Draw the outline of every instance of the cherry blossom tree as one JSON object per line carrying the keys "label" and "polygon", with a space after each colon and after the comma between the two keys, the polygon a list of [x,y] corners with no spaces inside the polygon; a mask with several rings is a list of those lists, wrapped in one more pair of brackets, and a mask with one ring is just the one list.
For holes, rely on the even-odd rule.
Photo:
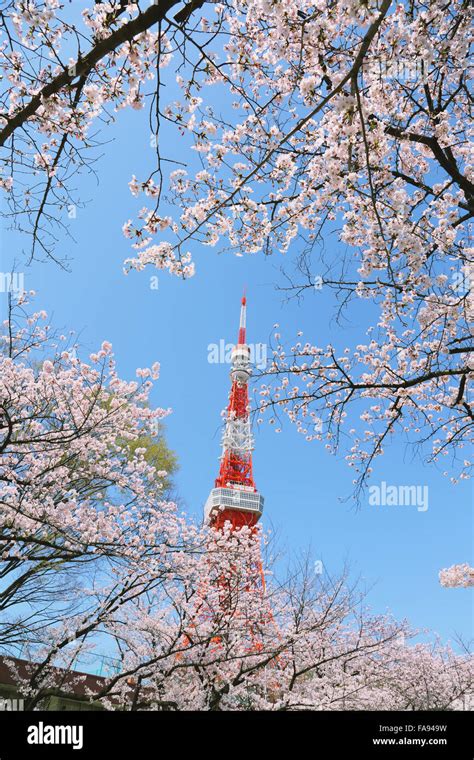
{"label": "cherry blossom tree", "polygon": [[152,409],[148,401],[153,379],[158,377],[159,365],[137,371],[137,380],[127,382],[117,376],[111,344],[106,342],[84,362],[64,335],[52,335],[45,311],[30,312],[25,294],[12,306],[1,337],[0,368],[0,605],[2,613],[0,644],[2,651],[29,650],[51,638],[56,625],[62,631],[59,649],[96,628],[107,610],[118,609],[126,600],[150,591],[171,571],[173,554],[183,550],[183,519],[174,503],[165,498],[168,474],[147,461],[147,446],[136,446],[137,442],[153,440],[157,424],[170,410]]}
{"label": "cherry blossom tree", "polygon": [[[211,536],[209,546],[215,565],[203,554],[193,566],[198,575],[193,578],[192,563],[186,557],[187,581],[157,596],[145,606],[143,596],[108,619],[108,631],[117,643],[121,656],[118,671],[98,688],[88,690],[91,701],[109,709],[214,710],[318,710],[387,709],[392,710],[471,709],[473,690],[473,659],[440,644],[410,644],[412,633],[406,624],[399,624],[387,617],[371,615],[363,604],[363,596],[344,577],[334,580],[293,575],[276,588],[269,582],[267,601],[272,605],[272,617],[262,616],[261,598],[250,590],[248,582],[248,553],[255,551],[244,536],[239,539],[229,536],[232,559],[231,580],[226,589],[232,591],[232,603],[223,605],[215,583],[217,574],[230,568],[228,542],[223,546],[222,537]],[[259,646],[250,631],[252,623],[260,629]],[[47,676],[57,689],[57,677],[52,669]],[[206,613],[195,614],[206,598]],[[203,596],[203,582],[207,587],[207,595]]]}
{"label": "cherry blossom tree", "polygon": [[66,632],[57,626],[44,641],[40,663],[21,668],[13,661],[11,667],[29,710],[40,705],[45,696],[70,692],[72,684],[84,686],[85,698],[108,709],[141,710],[318,710],[389,709],[393,710],[470,709],[473,691],[473,659],[438,644],[410,644],[413,633],[406,623],[399,624],[387,616],[373,616],[365,605],[364,596],[344,573],[337,580],[313,574],[307,562],[279,581],[268,575],[264,597],[258,574],[260,536],[228,531],[210,531],[205,539],[207,552],[181,552],[181,578],[177,572],[150,592],[124,598],[119,608],[102,605],[101,635],[107,639],[107,651],[115,654],[116,672],[92,685],[84,683],[85,677],[71,668],[72,656],[86,653],[96,639],[99,627],[77,639],[63,636]]}
{"label": "cherry blossom tree", "polygon": [[449,568],[440,571],[439,576],[441,585],[448,587],[463,587],[474,586],[474,570],[467,562],[462,564],[454,565]]}
{"label": "cherry blossom tree", "polygon": [[[64,259],[55,255],[57,230],[65,230],[68,210],[81,205],[81,199],[74,191],[73,178],[78,171],[93,172],[101,139],[98,134],[99,127],[113,121],[113,113],[129,106],[137,110],[144,106],[144,85],[172,60],[170,29],[185,27],[191,14],[204,3],[194,1],[178,11],[179,0],[165,0],[149,4],[143,11],[138,3],[120,0],[108,3],[94,3],[71,19],[68,15],[69,8],[57,0],[12,0],[2,12],[2,40],[0,50],[0,65],[5,86],[0,97],[0,144],[5,150],[0,176],[0,186],[6,190],[9,207],[6,216],[12,219],[15,227],[32,236],[31,257],[46,256],[64,265]],[[171,269],[182,272],[180,262],[175,262]],[[166,14],[176,7],[175,17]]]}
{"label": "cherry blossom tree", "polygon": [[[211,246],[222,245],[237,253],[297,253],[300,275],[291,275],[290,293],[315,295],[314,283],[333,292],[338,313],[358,318],[361,303],[367,303],[360,341],[353,349],[338,343],[320,346],[315,335],[287,346],[277,333],[268,386],[263,389],[262,407],[284,412],[308,440],[323,439],[332,451],[343,443],[345,422],[352,443],[346,456],[355,473],[356,489],[363,488],[375,462],[396,431],[424,449],[432,463],[454,455],[457,465],[444,471],[455,479],[468,477],[470,462],[464,451],[472,426],[472,410],[468,396],[471,345],[469,332],[473,188],[468,137],[470,108],[466,77],[471,7],[469,0],[393,3],[388,0],[348,0],[335,4],[327,0],[194,2],[182,4],[164,0],[146,7],[125,1],[96,4],[71,19],[58,0],[16,0],[5,11],[0,62],[6,83],[0,113],[0,141],[6,149],[1,180],[17,225],[33,234],[32,252],[54,256],[55,224],[63,225],[64,208],[80,201],[73,196],[71,175],[91,165],[100,132],[124,107],[150,107],[150,129],[157,151],[148,176],[130,179],[131,194],[152,199],[123,227],[135,250],[126,263],[126,269],[156,266],[186,278],[195,272],[188,246],[192,241]],[[180,152],[178,168],[166,171],[177,155],[162,155],[160,130],[176,128],[189,152]],[[161,85],[176,76],[182,98],[166,103]],[[325,248],[323,234],[335,239],[329,253]]]}

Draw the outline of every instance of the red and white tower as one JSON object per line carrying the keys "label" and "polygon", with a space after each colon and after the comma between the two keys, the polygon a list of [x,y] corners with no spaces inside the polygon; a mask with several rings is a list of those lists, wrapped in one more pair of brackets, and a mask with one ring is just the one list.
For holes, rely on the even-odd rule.
{"label": "red and white tower", "polygon": [[[214,588],[204,587],[199,589],[197,597],[199,602],[194,618],[205,622],[214,621],[220,626],[231,616],[231,626],[246,643],[246,651],[256,653],[263,650],[265,637],[275,636],[276,628],[266,594],[266,586],[260,553],[260,541],[257,525],[263,511],[264,497],[256,490],[252,470],[252,452],[254,447],[249,413],[248,382],[251,376],[250,351],[246,341],[246,296],[242,300],[237,344],[233,348],[231,356],[231,388],[226,415],[219,472],[204,508],[205,522],[218,531],[223,530],[226,524],[230,524],[233,535],[232,551],[227,558],[213,552],[209,558],[210,567],[217,557]],[[247,543],[247,531],[242,546],[244,551],[239,560],[235,560],[235,550],[240,538],[240,528],[249,527],[255,542]],[[226,635],[220,632],[212,636],[212,646],[220,647]],[[217,601],[214,593],[217,587]]]}
{"label": "red and white tower", "polygon": [[232,365],[230,374],[232,383],[222,443],[222,453],[219,472],[204,509],[205,520],[214,527],[221,529],[228,520],[234,529],[245,526],[254,527],[262,515],[264,499],[258,492],[253,481],[252,464],[253,439],[249,414],[248,384],[251,374],[250,351],[246,341],[246,296],[242,297],[238,341],[232,352],[231,361]]}

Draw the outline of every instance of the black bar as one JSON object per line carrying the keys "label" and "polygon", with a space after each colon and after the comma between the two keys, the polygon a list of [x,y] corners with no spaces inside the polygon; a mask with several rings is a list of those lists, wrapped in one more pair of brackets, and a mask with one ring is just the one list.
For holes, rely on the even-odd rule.
{"label": "black bar", "polygon": [[[120,757],[132,752],[131,760],[146,758],[156,760],[171,753],[181,759],[185,752],[191,758],[209,756],[210,760],[240,753],[253,759],[262,752],[262,760],[268,760],[268,754],[274,752],[277,757],[289,752],[291,757],[306,753],[309,759],[341,757],[375,757],[452,758],[456,760],[471,760],[474,756],[472,737],[472,714],[464,712],[259,712],[179,712],[93,712],[89,711],[39,712],[0,712],[0,760],[21,760],[25,758],[100,758],[112,760],[112,753]],[[45,742],[50,739],[75,741],[77,750],[70,744],[50,744]],[[32,740],[43,740],[43,744],[28,743],[28,737]],[[58,732],[54,731],[56,726],[68,727]],[[80,727],[82,727],[82,748],[80,744]]]}

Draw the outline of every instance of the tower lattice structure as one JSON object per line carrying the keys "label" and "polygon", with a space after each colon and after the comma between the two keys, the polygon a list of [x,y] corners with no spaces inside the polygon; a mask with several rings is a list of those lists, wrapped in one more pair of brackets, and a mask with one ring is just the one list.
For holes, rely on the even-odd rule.
{"label": "tower lattice structure", "polygon": [[[248,528],[258,542],[257,525],[263,511],[264,499],[255,486],[252,467],[252,452],[254,447],[249,410],[248,384],[251,374],[250,350],[246,340],[246,298],[244,294],[241,304],[238,338],[231,355],[231,388],[225,418],[219,472],[204,508],[205,521],[213,528],[224,533],[225,526],[231,529],[229,535],[238,539],[241,529]],[[201,615],[218,618],[221,614],[234,606],[236,587],[245,592],[247,602],[252,598],[251,607],[258,608],[244,626],[249,644],[249,651],[259,651],[262,647],[263,625],[273,620],[266,598],[265,582],[259,546],[254,546],[246,565],[239,564],[239,572],[233,577],[232,567],[226,575],[217,572],[216,585],[218,589],[219,609],[210,614],[204,594],[202,598]],[[219,643],[219,637],[215,637],[215,644]]]}
{"label": "tower lattice structure", "polygon": [[[248,387],[251,374],[250,349],[246,341],[246,298],[244,294],[241,304],[238,338],[231,355],[231,388],[225,418],[219,472],[204,508],[204,520],[211,528],[230,540],[230,552],[221,565],[218,553],[227,551],[220,546],[216,558],[215,545],[208,558],[210,573],[197,589],[191,621],[185,639],[191,645],[199,640],[199,624],[211,625],[208,647],[214,658],[226,645],[226,632],[222,622],[228,619],[244,645],[247,653],[258,653],[264,651],[268,634],[275,639],[278,634],[266,592],[257,525],[263,513],[264,498],[257,490],[253,477],[252,458],[254,443],[251,428]],[[240,543],[242,534],[249,538],[249,533],[256,540],[247,555],[244,550],[250,546],[242,539],[243,557],[235,559],[236,545]],[[272,666],[280,662],[276,659]]]}
{"label": "tower lattice structure", "polygon": [[251,376],[250,351],[246,341],[246,297],[242,296],[237,345],[233,348],[231,358],[231,388],[226,415],[219,472],[204,509],[205,520],[212,526],[220,530],[228,520],[234,530],[247,526],[251,528],[255,527],[263,512],[264,498],[256,489],[253,477],[252,464],[252,452],[254,447],[249,410],[248,383]]}

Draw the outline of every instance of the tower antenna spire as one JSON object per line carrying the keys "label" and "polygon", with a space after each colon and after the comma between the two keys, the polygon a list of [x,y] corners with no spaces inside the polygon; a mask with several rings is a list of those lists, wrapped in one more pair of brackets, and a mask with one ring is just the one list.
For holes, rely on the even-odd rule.
{"label": "tower antenna spire", "polygon": [[247,299],[246,301],[245,287],[241,301],[240,320],[239,324],[238,343],[240,345],[245,345],[246,341],[246,307]]}

